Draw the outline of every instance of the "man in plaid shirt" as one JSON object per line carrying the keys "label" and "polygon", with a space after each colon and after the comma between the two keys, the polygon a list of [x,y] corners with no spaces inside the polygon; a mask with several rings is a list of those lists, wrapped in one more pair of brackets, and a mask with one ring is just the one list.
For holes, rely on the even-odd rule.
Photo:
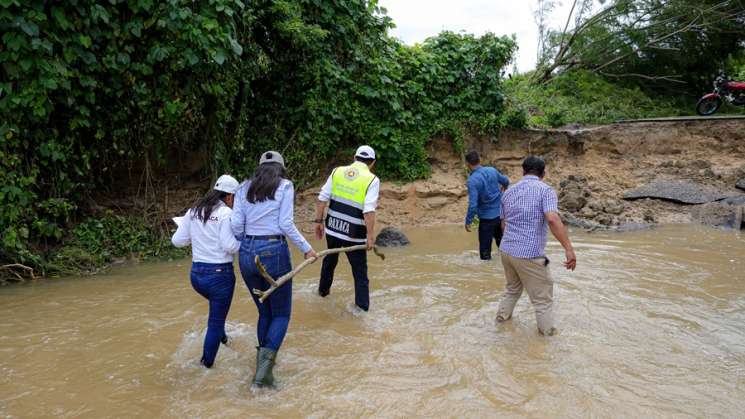
{"label": "man in plaid shirt", "polygon": [[497,314],[497,322],[503,322],[511,318],[515,305],[525,288],[535,309],[538,329],[542,335],[553,335],[555,331],[552,309],[553,295],[553,283],[549,268],[549,259],[544,255],[548,228],[565,250],[566,260],[563,264],[566,268],[573,271],[576,266],[576,257],[566,229],[558,214],[558,199],[555,191],[542,181],[545,174],[545,162],[540,158],[531,155],[522,162],[524,178],[505,192],[502,198],[502,218],[504,226],[504,233],[500,247],[502,263],[506,278],[506,289]]}

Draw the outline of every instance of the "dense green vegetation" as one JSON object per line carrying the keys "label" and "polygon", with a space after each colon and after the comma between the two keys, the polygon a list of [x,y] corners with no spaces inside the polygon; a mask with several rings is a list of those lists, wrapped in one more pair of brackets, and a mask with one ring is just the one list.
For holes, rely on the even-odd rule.
{"label": "dense green vegetation", "polygon": [[[696,101],[703,93],[711,91],[712,81],[721,70],[736,79],[743,79],[745,64],[745,1],[741,0],[569,0],[569,13],[560,27],[550,27],[548,21],[558,2],[554,0],[535,0],[535,15],[540,38],[537,68],[526,77],[522,76],[511,81],[508,87],[508,96],[531,111],[530,124],[542,126],[558,126],[568,123],[608,123],[619,119],[693,114]],[[731,112],[742,113],[742,109],[724,106],[719,113]]]}
{"label": "dense green vegetation", "polygon": [[154,226],[142,217],[117,215],[110,213],[100,217],[90,218],[74,227],[64,246],[55,251],[45,262],[47,271],[58,273],[93,272],[118,259],[145,259],[183,256],[187,251],[174,248],[168,239],[168,231],[153,231]]}
{"label": "dense green vegetation", "polygon": [[[603,76],[590,70],[580,69],[573,69],[554,75],[551,79],[541,83],[535,81],[536,76],[535,72],[514,76],[505,82],[505,94],[511,107],[506,112],[515,116],[521,109],[527,112],[527,125],[537,127],[557,127],[567,124],[601,124],[626,119],[695,115],[695,104],[700,96],[711,91],[714,73],[702,87],[674,84],[664,89],[660,88],[658,82],[641,78],[621,81]],[[719,61],[720,69],[731,78],[737,80],[745,80],[745,54],[742,50],[737,53],[728,55]],[[745,114],[745,109],[725,103],[717,114]]]}
{"label": "dense green vegetation", "polygon": [[467,131],[494,132],[512,120],[503,113],[502,72],[517,47],[511,38],[486,35],[481,37],[444,33],[416,47],[404,46],[386,34],[391,23],[373,1],[330,0],[212,0],[197,2],[186,0],[69,0],[64,2],[0,0],[0,139],[0,227],[4,233],[0,249],[0,264],[21,262],[44,274],[69,270],[60,265],[79,250],[95,256],[87,259],[91,265],[128,253],[158,254],[163,235],[157,243],[125,229],[133,220],[102,223],[118,239],[94,246],[99,220],[91,219],[74,228],[85,214],[84,205],[96,193],[113,189],[120,172],[133,166],[143,167],[148,183],[167,162],[174,150],[209,155],[212,173],[226,171],[242,177],[253,170],[258,153],[269,148],[284,152],[292,175],[299,182],[315,177],[322,162],[359,143],[373,144],[381,154],[379,173],[387,178],[414,179],[428,175],[424,146],[431,137],[441,134],[454,137],[456,147]]}
{"label": "dense green vegetation", "polygon": [[[503,81],[503,70],[511,61],[517,47],[513,38],[488,34],[480,37],[444,32],[416,46],[405,46],[387,33],[392,23],[374,0],[96,0],[0,0],[0,230],[0,280],[28,273],[10,264],[21,263],[44,275],[91,270],[121,257],[160,257],[174,254],[168,243],[167,215],[152,216],[158,189],[178,155],[206,155],[210,163],[196,174],[202,179],[225,171],[242,178],[254,170],[258,153],[272,148],[284,153],[292,177],[300,186],[318,177],[325,162],[349,154],[360,142],[374,146],[380,154],[378,173],[386,179],[411,180],[429,175],[425,145],[435,136],[448,136],[458,150],[467,134],[495,134],[504,127],[559,126],[568,123],[601,123],[627,118],[691,113],[696,96],[708,87],[716,69],[725,67],[733,76],[745,78],[741,0],[719,1],[608,0],[594,13],[591,0],[578,1],[573,29],[545,30],[545,56],[536,72]],[[91,211],[97,197],[120,194],[123,173],[131,173],[145,190],[145,204],[124,212]],[[670,79],[667,72],[686,75]]]}
{"label": "dense green vegetation", "polygon": [[557,127],[572,123],[591,124],[611,123],[623,119],[629,119],[667,116],[692,115],[695,111],[694,107],[695,101],[661,96],[651,96],[636,85],[625,86],[613,83],[591,72],[584,70],[576,70],[562,74],[543,84],[536,85],[529,74],[514,77],[506,83],[506,93],[515,106],[525,109],[529,115],[527,123],[532,126],[541,127]]}
{"label": "dense green vegetation", "polygon": [[745,81],[745,48],[737,52],[728,56],[725,62],[725,69],[731,78],[741,81]]}
{"label": "dense green vegetation", "polygon": [[[536,78],[545,81],[558,74],[576,69],[588,70],[612,80],[625,84],[629,81],[668,95],[677,95],[681,90],[698,94],[700,89],[710,86],[712,76],[721,70],[728,55],[742,51],[745,41],[745,0],[570,0],[572,7],[565,24],[557,28],[544,28],[541,55]],[[539,11],[553,8],[557,0],[538,0]]]}

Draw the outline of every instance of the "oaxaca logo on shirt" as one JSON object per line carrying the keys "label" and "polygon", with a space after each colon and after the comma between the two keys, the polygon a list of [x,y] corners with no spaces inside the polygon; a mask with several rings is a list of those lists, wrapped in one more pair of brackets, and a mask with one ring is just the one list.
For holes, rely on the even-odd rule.
{"label": "oaxaca logo on shirt", "polygon": [[350,223],[334,217],[330,216],[328,220],[328,227],[331,229],[348,235],[350,231]]}
{"label": "oaxaca logo on shirt", "polygon": [[[217,216],[212,214],[208,217],[207,222],[214,223],[221,221],[219,220],[221,219]],[[200,217],[199,218],[196,214],[192,214],[191,219],[198,220],[200,220],[201,222]]]}
{"label": "oaxaca logo on shirt", "polygon": [[359,175],[359,171],[358,169],[353,167],[350,167],[345,171],[344,176],[347,180],[352,181],[356,179]]}

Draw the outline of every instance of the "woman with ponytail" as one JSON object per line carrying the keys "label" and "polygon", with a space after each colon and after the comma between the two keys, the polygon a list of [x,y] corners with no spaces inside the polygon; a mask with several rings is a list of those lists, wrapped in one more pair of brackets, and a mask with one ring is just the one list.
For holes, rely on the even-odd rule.
{"label": "woman with ponytail", "polygon": [[200,362],[207,368],[212,367],[221,342],[227,345],[228,337],[224,328],[234,291],[235,277],[233,266],[233,255],[240,249],[240,244],[235,238],[232,232],[230,222],[235,192],[239,185],[236,179],[228,175],[223,175],[217,181],[213,189],[194,204],[183,217],[175,218],[178,228],[172,238],[172,243],[177,247],[192,246],[191,284],[194,290],[209,301],[209,310],[208,325],[203,347],[203,354]]}

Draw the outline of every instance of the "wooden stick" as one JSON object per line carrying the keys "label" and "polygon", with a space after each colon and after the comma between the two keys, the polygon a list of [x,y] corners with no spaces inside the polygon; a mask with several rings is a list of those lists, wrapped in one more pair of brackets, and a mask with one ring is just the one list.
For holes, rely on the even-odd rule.
{"label": "wooden stick", "polygon": [[[362,244],[348,247],[340,248],[327,249],[319,252],[316,258],[308,259],[303,262],[290,272],[282,276],[275,281],[267,272],[257,255],[255,258],[255,262],[260,273],[270,284],[270,288],[264,291],[255,288],[251,291],[259,297],[259,301],[263,303],[274,291],[295,276],[306,267],[329,254],[336,254],[359,250],[367,250],[367,245]],[[378,250],[377,247],[373,247],[374,253],[384,261],[386,256]]]}

